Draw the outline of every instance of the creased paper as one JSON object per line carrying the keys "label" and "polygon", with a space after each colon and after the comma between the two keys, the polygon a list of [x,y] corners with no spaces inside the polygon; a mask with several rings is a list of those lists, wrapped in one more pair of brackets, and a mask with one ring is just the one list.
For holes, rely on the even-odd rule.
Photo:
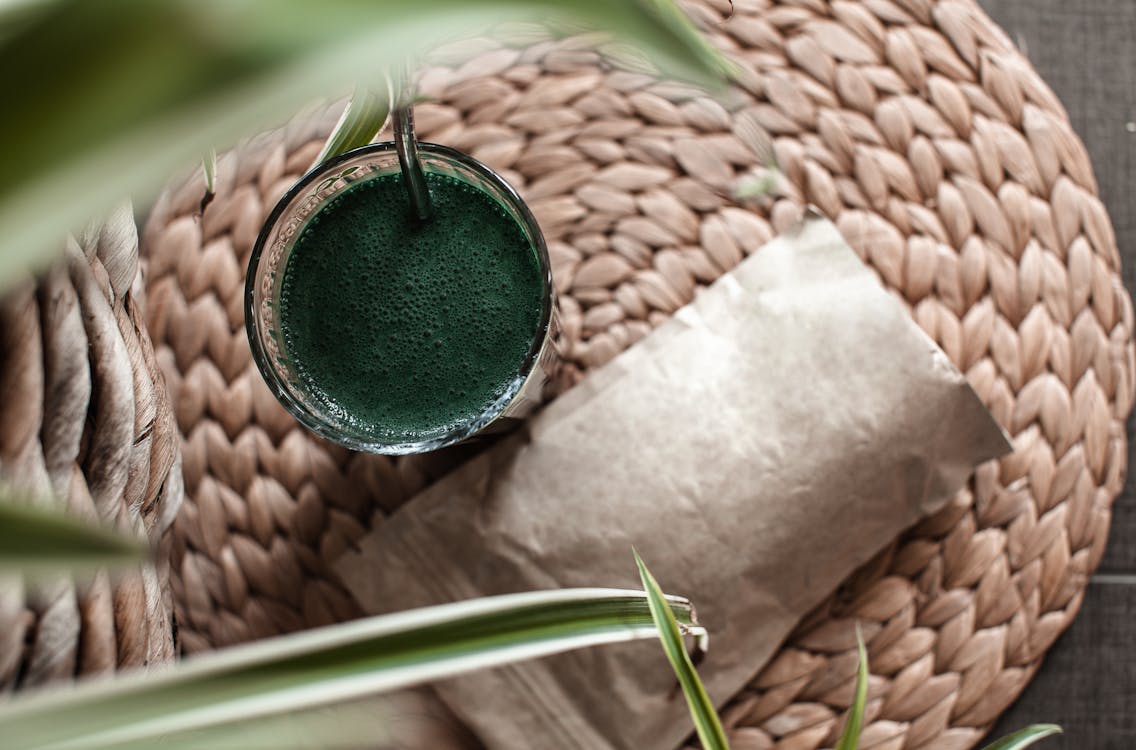
{"label": "creased paper", "polygon": [[[630,549],[636,547],[666,591],[691,597],[711,634],[710,652],[699,669],[716,704],[722,704],[756,674],[801,616],[827,596],[845,577],[922,516],[937,509],[963,485],[977,464],[1009,451],[1007,440],[962,376],[846,245],[832,224],[814,217],[755,253],[643,340],[588,377],[512,435],[422,492],[337,562],[337,571],[364,609],[376,614],[485,595],[573,586],[640,588]],[[669,750],[691,733],[691,723],[659,644],[647,641],[587,650],[451,679],[435,689],[491,750]]]}

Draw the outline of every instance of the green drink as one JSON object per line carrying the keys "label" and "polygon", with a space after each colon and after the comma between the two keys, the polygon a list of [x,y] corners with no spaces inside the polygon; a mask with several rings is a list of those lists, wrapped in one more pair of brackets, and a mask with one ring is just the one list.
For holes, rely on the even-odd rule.
{"label": "green drink", "polygon": [[482,413],[504,394],[520,369],[538,331],[543,290],[540,262],[516,220],[487,193],[454,177],[426,174],[436,213],[432,220],[420,221],[412,215],[401,174],[388,174],[358,183],[320,209],[304,228],[288,262],[281,291],[280,318],[285,344],[309,390],[330,410],[338,412],[361,429],[394,442],[414,442],[438,438]]}
{"label": "green drink", "polygon": [[248,324],[254,355],[270,387],[297,418],[316,431],[349,447],[389,453],[424,451],[457,442],[530,407],[538,395],[542,358],[546,355],[551,302],[547,253],[534,220],[512,190],[488,169],[449,149],[423,143],[422,159],[434,208],[432,219],[420,220],[412,212],[404,180],[388,144],[349,153],[305,178],[279,205],[260,236],[249,273]]}

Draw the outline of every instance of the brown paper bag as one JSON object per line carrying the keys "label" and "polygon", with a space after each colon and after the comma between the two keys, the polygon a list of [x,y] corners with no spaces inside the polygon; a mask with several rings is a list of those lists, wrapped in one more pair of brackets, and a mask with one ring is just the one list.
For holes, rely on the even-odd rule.
{"label": "brown paper bag", "polygon": [[[588,377],[514,434],[421,493],[338,562],[337,571],[366,611],[376,614],[485,595],[573,586],[640,588],[630,549],[636,546],[666,591],[691,597],[711,635],[709,653],[700,670],[711,696],[719,706],[753,677],[802,615],[828,595],[846,576],[923,515],[937,509],[960,488],[976,464],[1009,451],[1009,444],[962,376],[845,244],[833,224],[814,218],[758,251],[649,336]],[[640,642],[582,651],[454,679],[436,686],[443,700],[494,750],[669,749],[692,731],[689,717],[659,644]]]}

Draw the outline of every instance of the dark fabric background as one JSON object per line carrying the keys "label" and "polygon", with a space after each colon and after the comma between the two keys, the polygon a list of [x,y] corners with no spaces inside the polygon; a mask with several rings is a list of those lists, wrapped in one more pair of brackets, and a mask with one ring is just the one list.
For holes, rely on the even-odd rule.
{"label": "dark fabric background", "polygon": [[[1065,105],[1076,130],[1087,145],[1099,181],[1100,193],[1112,218],[1124,264],[1124,279],[1130,292],[1136,291],[1136,212],[1131,189],[1136,185],[1136,0],[978,0],[985,9],[1019,45]],[[1051,651],[1044,666],[1016,704],[1004,716],[990,737],[1036,722],[1056,722],[1066,728],[1064,737],[1039,744],[1045,750],[1071,749],[1103,750],[1136,748],[1136,488],[1131,469],[1125,491],[1114,506],[1111,539],[1102,566],[1090,584],[1080,615]],[[1129,466],[1136,469],[1132,421],[1129,425]]]}

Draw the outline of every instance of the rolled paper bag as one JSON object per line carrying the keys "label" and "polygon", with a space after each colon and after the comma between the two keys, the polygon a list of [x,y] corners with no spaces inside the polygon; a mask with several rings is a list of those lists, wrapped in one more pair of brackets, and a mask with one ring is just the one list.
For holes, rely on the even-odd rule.
{"label": "rolled paper bag", "polygon": [[[744,261],[647,337],[593,373],[515,433],[425,490],[338,561],[336,570],[365,610],[377,614],[486,595],[574,586],[640,587],[631,551],[636,546],[666,591],[691,597],[710,632],[710,650],[699,670],[715,703],[720,706],[754,676],[800,619],[852,572],[920,518],[942,506],[964,485],[976,465],[1010,451],[1009,441],[962,376],[826,221],[812,216]],[[678,745],[692,730],[690,719],[658,643],[642,642],[585,650],[457,678],[435,686],[441,697],[493,750],[667,749]]]}

